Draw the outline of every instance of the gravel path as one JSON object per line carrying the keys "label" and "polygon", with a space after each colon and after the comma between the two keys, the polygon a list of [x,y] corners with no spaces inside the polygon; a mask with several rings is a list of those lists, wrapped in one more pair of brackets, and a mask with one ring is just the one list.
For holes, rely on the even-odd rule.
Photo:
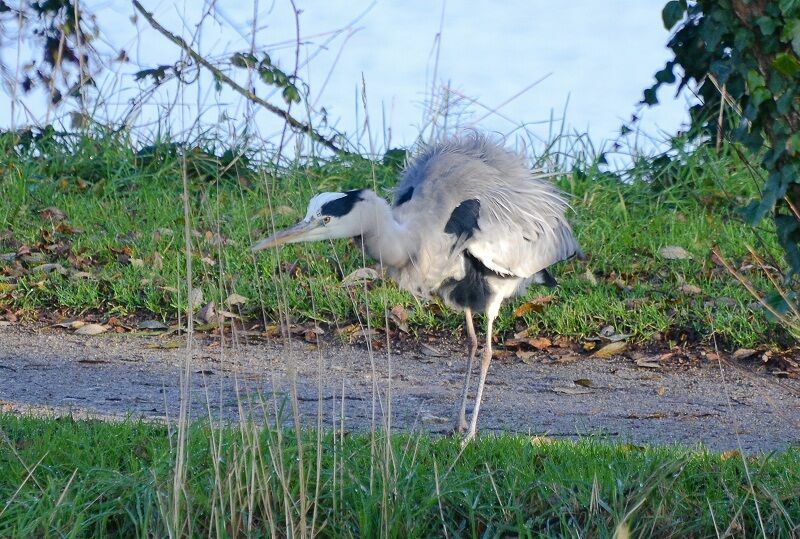
{"label": "gravel path", "polygon": [[[702,443],[719,451],[741,447],[746,451],[769,450],[800,445],[800,381],[756,373],[743,366],[728,364],[721,370],[717,362],[677,367],[642,368],[629,358],[593,359],[564,353],[557,356],[542,353],[526,364],[516,358],[494,360],[490,371],[479,423],[482,431],[515,431],[560,438],[593,435],[635,443]],[[191,363],[192,416],[206,416],[209,405],[215,416],[237,417],[240,401],[272,404],[288,404],[292,366],[296,368],[299,405],[305,421],[314,424],[320,407],[324,425],[340,424],[343,409],[345,429],[368,429],[374,416],[384,417],[390,388],[392,428],[446,432],[452,425],[453,410],[459,398],[466,363],[459,348],[449,344],[436,345],[444,357],[433,357],[413,342],[407,351],[391,353],[391,379],[386,351],[377,351],[372,357],[364,347],[324,343],[318,348],[300,341],[291,345],[242,337],[239,344],[208,339],[196,343]],[[180,369],[186,352],[177,338],[121,334],[81,337],[61,328],[0,327],[0,410],[13,413],[66,414],[95,417],[124,417],[129,415],[159,418],[176,416],[180,392]],[[575,379],[592,387],[574,384]]]}

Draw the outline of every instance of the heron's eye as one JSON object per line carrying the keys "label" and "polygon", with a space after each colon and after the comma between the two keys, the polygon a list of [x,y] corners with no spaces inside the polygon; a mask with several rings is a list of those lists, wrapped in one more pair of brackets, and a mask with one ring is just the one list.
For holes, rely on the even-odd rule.
{"label": "heron's eye", "polygon": [[323,218],[323,224],[326,225],[331,221],[331,217],[329,216],[327,216]]}

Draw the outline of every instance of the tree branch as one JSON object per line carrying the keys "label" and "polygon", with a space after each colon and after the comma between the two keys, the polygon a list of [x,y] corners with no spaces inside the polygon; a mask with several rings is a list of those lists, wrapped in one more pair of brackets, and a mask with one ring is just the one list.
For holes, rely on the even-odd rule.
{"label": "tree branch", "polygon": [[286,111],[264,100],[251,91],[240,85],[192,49],[184,39],[172,33],[159,24],[149,12],[145,10],[138,0],[133,0],[133,5],[143,16],[153,28],[182,49],[196,62],[207,69],[220,81],[249,100],[260,105],[281,118],[295,130],[306,133],[315,141],[320,143],[338,154],[351,154],[346,150],[340,147],[330,138],[324,136],[316,131],[313,127],[298,120],[292,116]]}

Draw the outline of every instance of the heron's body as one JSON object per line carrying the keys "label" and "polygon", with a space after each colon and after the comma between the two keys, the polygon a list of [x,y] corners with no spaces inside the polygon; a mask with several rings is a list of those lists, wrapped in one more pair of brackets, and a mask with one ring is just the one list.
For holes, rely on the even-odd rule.
{"label": "heron's body", "polygon": [[548,181],[530,171],[521,157],[477,134],[428,147],[409,163],[396,189],[393,207],[370,190],[358,190],[345,193],[324,193],[311,200],[306,218],[295,227],[257,244],[255,250],[283,242],[354,236],[359,236],[368,254],[380,262],[401,287],[420,297],[438,295],[451,308],[465,312],[470,343],[470,355],[458,424],[460,429],[466,428],[465,411],[471,369],[477,343],[472,323],[472,312],[485,313],[487,321],[487,337],[477,395],[468,437],[474,437],[485,377],[491,358],[492,324],[504,299],[525,292],[531,283],[556,285],[547,267],[581,253],[565,216],[567,204],[562,194]]}

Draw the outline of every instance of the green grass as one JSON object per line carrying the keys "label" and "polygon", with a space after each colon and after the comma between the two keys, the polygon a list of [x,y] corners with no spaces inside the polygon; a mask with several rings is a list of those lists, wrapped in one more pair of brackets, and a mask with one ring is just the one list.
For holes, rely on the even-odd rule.
{"label": "green grass", "polygon": [[221,429],[197,422],[189,431],[185,483],[180,491],[183,507],[177,522],[171,515],[175,436],[162,426],[133,421],[110,423],[67,419],[47,420],[0,415],[0,537],[165,536],[168,531],[196,536],[262,536],[313,527],[323,537],[387,535],[396,537],[463,536],[548,536],[609,537],[622,525],[634,536],[709,537],[729,532],[736,536],[787,537],[797,533],[800,522],[800,454],[797,450],[747,457],[747,470],[740,454],[717,455],[698,447],[643,447],[608,443],[598,440],[539,442],[520,435],[484,436],[461,452],[458,439],[414,435],[392,436],[388,444],[383,435],[302,433],[300,447],[293,433],[248,425]]}
{"label": "green grass", "polygon": [[[737,266],[747,261],[746,243],[772,258],[780,258],[773,232],[767,228],[758,234],[739,220],[736,209],[756,193],[748,168],[727,148],[720,157],[703,148],[664,165],[640,161],[625,181],[592,167],[577,168],[558,181],[573,197],[573,225],[590,261],[562,263],[555,272],[561,286],[557,290],[533,289],[529,296],[556,295],[543,311],[516,318],[510,313],[524,298],[503,311],[497,326],[507,334],[528,327],[544,334],[579,339],[596,335],[607,324],[639,341],[715,341],[728,348],[790,342],[781,328],[768,322],[751,295],[709,257],[714,245]],[[0,253],[12,253],[27,245],[39,259],[0,259],[0,317],[4,306],[18,316],[33,318],[47,314],[158,317],[174,320],[186,304],[181,165],[174,146],[162,144],[139,156],[127,139],[117,135],[63,138],[47,135],[22,149],[8,133],[0,142]],[[284,311],[297,321],[312,320],[342,325],[371,316],[373,325],[383,326],[385,308],[404,305],[414,330],[454,330],[463,322],[460,315],[422,305],[389,282],[377,282],[368,289],[342,287],[340,279],[364,264],[361,254],[345,241],[283,248],[279,261],[271,251],[254,259],[248,249],[252,241],[276,226],[290,225],[304,214],[306,202],[314,192],[369,186],[386,195],[398,176],[393,168],[364,160],[309,161],[278,168],[247,159],[232,160],[230,152],[213,159],[213,148],[195,146],[187,156],[190,190],[193,284],[219,304],[233,291],[251,299],[241,310],[245,317],[274,323]],[[41,218],[39,212],[54,205],[65,213],[76,233]],[[664,246],[681,246],[693,255],[693,260],[666,260],[657,253]],[[62,264],[69,274],[35,272],[33,268],[45,262]],[[759,271],[748,273],[757,288],[766,291],[769,284]],[[684,282],[701,288],[694,296],[679,290]],[[586,278],[587,269],[594,273],[596,284]]]}

